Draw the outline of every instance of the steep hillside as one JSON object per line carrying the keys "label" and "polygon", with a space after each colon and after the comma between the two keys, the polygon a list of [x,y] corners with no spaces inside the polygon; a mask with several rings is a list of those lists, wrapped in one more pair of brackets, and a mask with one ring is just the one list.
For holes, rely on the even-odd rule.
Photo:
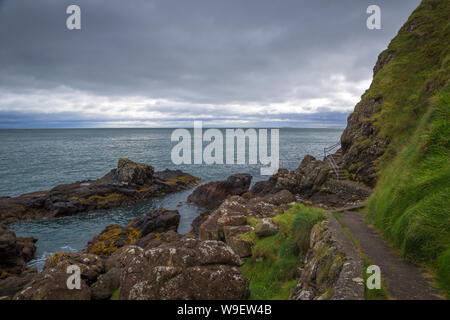
{"label": "steep hillside", "polygon": [[376,188],[368,203],[370,218],[392,244],[401,250],[405,257],[428,266],[437,271],[441,286],[450,292],[450,88],[449,80],[450,70],[450,0],[423,0],[380,57],[374,69],[373,82],[349,117],[348,125],[341,138],[344,166],[351,178]]}

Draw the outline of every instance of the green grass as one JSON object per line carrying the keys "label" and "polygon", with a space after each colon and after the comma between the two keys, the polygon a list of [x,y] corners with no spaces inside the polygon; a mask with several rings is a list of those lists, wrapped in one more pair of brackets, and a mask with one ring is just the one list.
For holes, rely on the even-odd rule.
{"label": "green grass", "polygon": [[250,299],[263,299],[267,300],[280,299],[288,299],[296,285],[298,280],[296,274],[297,268],[301,265],[302,257],[306,252],[311,229],[318,222],[325,218],[322,210],[305,206],[301,204],[296,204],[284,213],[273,218],[274,223],[279,227],[280,231],[276,235],[256,240],[251,256],[241,268],[243,274],[245,278],[250,279],[250,288],[251,294]]}
{"label": "green grass", "polygon": [[369,90],[363,95],[362,100],[377,99],[380,103],[371,119],[376,129],[378,138],[387,138],[390,142],[385,154],[376,162],[379,179],[373,193],[368,202],[369,219],[382,233],[389,242],[400,251],[404,257],[435,272],[439,286],[450,296],[450,106],[450,48],[448,40],[450,36],[450,1],[442,0],[424,0],[390,44],[382,56],[392,54],[393,59],[376,74]]}
{"label": "green grass", "polygon": [[116,289],[110,299],[111,300],[119,300],[120,288]]}
{"label": "green grass", "polygon": [[381,289],[368,289],[366,286],[367,280],[369,276],[366,271],[369,266],[374,264],[366,254],[362,250],[360,246],[359,242],[353,235],[347,227],[342,222],[340,218],[341,213],[335,212],[333,215],[339,223],[346,234],[352,242],[355,247],[358,251],[363,261],[364,269],[362,277],[364,281],[365,295],[365,300],[385,300],[389,299],[389,295],[385,286],[384,287],[383,280],[381,284]]}

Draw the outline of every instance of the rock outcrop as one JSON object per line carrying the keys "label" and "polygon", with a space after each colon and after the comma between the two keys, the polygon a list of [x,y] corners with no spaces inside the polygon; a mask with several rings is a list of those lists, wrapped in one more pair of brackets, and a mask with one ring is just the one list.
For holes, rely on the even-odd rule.
{"label": "rock outcrop", "polygon": [[239,267],[242,263],[240,259],[229,246],[219,241],[201,241],[186,237],[174,243],[166,244],[145,251],[139,248],[134,248],[124,253],[133,257],[123,270],[120,282],[120,299],[131,300],[166,299],[199,299],[203,300],[222,299],[245,299],[249,297],[248,281],[242,277]]}
{"label": "rock outcrop", "polygon": [[[283,190],[275,194],[270,194],[263,197],[258,197],[246,198],[239,196],[233,196],[224,201],[216,210],[211,213],[203,224],[199,227],[199,240],[216,240],[225,241],[240,257],[247,257],[251,255],[251,251],[254,243],[250,235],[254,231],[254,227],[264,218],[271,218],[283,212],[289,208],[288,204],[295,201],[295,197],[287,190]],[[261,232],[273,232],[273,229],[264,231],[259,227]]]}
{"label": "rock outcrop", "polygon": [[291,296],[292,300],[322,300],[326,299],[339,300],[360,300],[364,299],[364,286],[362,277],[363,269],[363,263],[358,253],[349,239],[332,215],[328,215],[328,221],[324,221],[315,225],[311,231],[309,249],[305,258],[304,266],[300,273],[299,281]]}
{"label": "rock outcrop", "polygon": [[[46,260],[45,267],[41,273],[32,275],[22,282],[9,285],[7,293],[15,300],[102,300],[111,298],[115,291],[120,290],[119,299],[128,300],[169,299],[245,299],[249,297],[249,281],[243,278],[239,267],[242,263],[241,259],[231,248],[221,241],[201,241],[185,236],[173,237],[169,235],[174,231],[169,231],[166,239],[159,242],[147,243],[147,249],[134,245],[128,245],[116,250],[110,257],[102,257],[84,252],[70,253],[63,252],[54,254]],[[80,290],[71,290],[67,288],[68,275],[66,271],[69,265],[77,265],[80,269],[81,275]]]}
{"label": "rock outcrop", "polygon": [[19,274],[27,268],[27,262],[33,259],[36,249],[35,243],[37,242],[37,239],[31,238],[16,237],[15,233],[7,229],[4,225],[0,224],[0,280],[12,274]]}
{"label": "rock outcrop", "polygon": [[15,198],[7,197],[0,197],[0,222],[11,223],[20,220],[26,220],[58,217],[72,215],[91,210],[108,209],[121,206],[132,205],[145,200],[178,191],[191,188],[197,185],[202,180],[179,170],[167,170],[156,173],[151,165],[133,162],[127,159],[119,159],[118,168],[114,169],[103,177],[96,180],[83,181],[58,186],[50,190],[25,194]]}
{"label": "rock outcrop", "polygon": [[202,185],[195,189],[193,193],[189,196],[187,200],[201,207],[212,209],[216,208],[227,198],[234,195],[241,195],[248,191],[252,178],[251,174],[235,174],[222,181],[215,181]]}
{"label": "rock outcrop", "polygon": [[131,221],[127,226],[113,225],[108,226],[99,234],[89,241],[85,251],[89,253],[107,257],[120,248],[129,245],[134,244],[139,241],[140,243],[144,244],[154,238],[156,233],[161,233],[172,230],[172,231],[176,231],[178,227],[180,219],[180,213],[176,210],[168,210],[164,208],[162,208],[155,210],[151,210],[147,215],[138,217]]}
{"label": "rock outcrop", "polygon": [[316,204],[324,205],[328,207],[341,207],[347,205],[351,205],[366,200],[370,195],[372,191],[370,188],[359,183],[349,180],[339,180],[335,179],[328,164],[323,161],[318,160],[308,154],[304,158],[298,168],[292,171],[281,169],[267,181],[260,182],[252,188],[251,193],[256,195],[273,194],[282,190],[288,190],[293,194],[297,195],[304,201],[309,201]]}

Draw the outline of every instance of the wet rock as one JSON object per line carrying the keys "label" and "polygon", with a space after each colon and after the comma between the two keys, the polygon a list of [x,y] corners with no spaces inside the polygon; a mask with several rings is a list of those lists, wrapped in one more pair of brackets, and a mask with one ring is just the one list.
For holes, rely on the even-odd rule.
{"label": "wet rock", "polygon": [[134,257],[123,269],[120,285],[120,299],[230,299],[245,299],[249,297],[248,281],[242,277],[239,267],[242,263],[240,259],[228,245],[218,241],[201,241],[186,237],[174,243],[164,244],[146,251],[144,257],[136,252]]}
{"label": "wet rock", "polygon": [[226,198],[235,195],[241,195],[247,192],[251,182],[252,176],[249,174],[236,174],[229,177],[224,181],[220,181],[210,182],[195,189],[193,193],[189,196],[187,200],[198,205],[199,206],[211,209],[217,208]]}

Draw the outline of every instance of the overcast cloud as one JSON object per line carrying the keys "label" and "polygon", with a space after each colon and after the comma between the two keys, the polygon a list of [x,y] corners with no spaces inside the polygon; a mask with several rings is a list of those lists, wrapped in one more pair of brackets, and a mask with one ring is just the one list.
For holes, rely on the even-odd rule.
{"label": "overcast cloud", "polygon": [[[127,1],[107,0],[0,0],[0,128],[61,127],[104,127],[139,126],[170,127],[192,126],[193,120],[203,120],[206,126],[345,127],[347,117],[371,82],[372,70],[378,56],[418,4],[419,0],[376,1],[354,0],[327,1],[206,0],[131,0]],[[80,5],[82,13],[82,31],[66,30],[66,7],[71,4]],[[382,11],[382,30],[367,30],[366,25],[366,8],[371,4],[378,4]]]}

